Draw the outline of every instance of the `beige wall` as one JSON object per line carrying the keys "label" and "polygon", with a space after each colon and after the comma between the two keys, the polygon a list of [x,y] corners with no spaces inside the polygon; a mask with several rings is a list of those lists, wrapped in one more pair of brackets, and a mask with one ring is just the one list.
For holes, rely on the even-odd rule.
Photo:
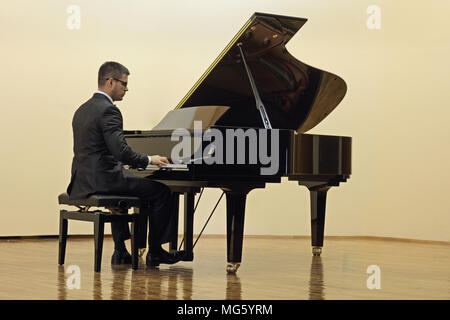
{"label": "beige wall", "polygon": [[[4,1],[0,13],[1,74],[0,79],[1,116],[0,121],[1,157],[0,193],[1,197],[0,236],[23,235],[49,235],[58,233],[57,195],[65,189],[69,180],[72,151],[71,118],[77,107],[91,96],[96,87],[98,65],[107,60],[117,60],[131,69],[129,92],[120,104],[126,129],[150,129],[176,105],[255,10],[308,18],[306,25],[289,43],[288,50],[301,61],[339,75],[349,84],[347,96],[334,112],[310,133],[353,136],[353,175],[348,181],[328,193],[326,235],[363,235],[450,241],[449,197],[448,192],[450,153],[448,149],[450,132],[448,121],[450,114],[450,23],[448,17],[450,2],[446,0],[382,1],[378,0],[214,1],[209,0],[175,1],[67,1]],[[292,182],[285,181],[249,193],[245,234],[310,235],[308,190]],[[196,214],[196,233],[200,229],[221,193],[216,190],[207,190]],[[225,208],[223,202],[205,231],[211,234],[225,234]],[[66,25],[69,15],[65,10],[73,3],[81,8],[81,29],[69,30]],[[369,30],[365,24],[370,15],[366,11],[371,4],[381,8],[381,30]],[[69,227],[72,233],[90,233],[92,226],[73,222]]]}

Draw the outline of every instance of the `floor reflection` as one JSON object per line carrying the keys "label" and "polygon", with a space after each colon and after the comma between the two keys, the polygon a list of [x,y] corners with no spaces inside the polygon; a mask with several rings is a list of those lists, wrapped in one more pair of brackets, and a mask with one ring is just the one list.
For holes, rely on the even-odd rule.
{"label": "floor reflection", "polygon": [[[246,240],[250,250],[243,265],[234,276],[225,273],[225,239],[211,237],[204,239],[202,245],[197,248],[199,252],[197,261],[172,265],[161,265],[160,269],[148,270],[141,259],[138,270],[132,270],[131,266],[120,266],[116,269],[111,267],[110,257],[113,247],[113,241],[106,241],[101,273],[94,272],[92,239],[82,239],[69,242],[66,265],[58,266],[56,257],[59,241],[41,240],[0,241],[1,258],[0,263],[0,299],[98,300],[121,299],[234,299],[266,300],[279,299],[293,300],[300,299],[370,299],[449,299],[448,281],[449,246],[441,244],[428,244],[380,240],[329,239],[328,244],[330,254],[314,258],[310,251],[310,239],[259,239],[250,237]],[[368,290],[366,286],[367,279],[366,268],[375,263],[382,264],[383,268],[391,270],[396,279],[389,282],[389,290]],[[419,279],[415,286],[422,290],[411,290],[410,280],[412,275]],[[82,285],[74,287],[77,272],[78,266]],[[426,265],[426,261],[436,261],[440,262]],[[299,243],[303,248],[299,252]],[[431,271],[433,278],[428,277]],[[398,254],[392,255],[393,250]]]}
{"label": "floor reflection", "polygon": [[66,300],[67,298],[66,285],[65,268],[64,265],[58,265],[57,282],[57,296],[58,300]]}
{"label": "floor reflection", "polygon": [[[147,268],[141,257],[139,270],[132,270],[131,265],[105,266],[101,272],[92,272],[82,275],[82,284],[84,295],[88,289],[85,299],[101,300],[105,299],[118,300],[144,300],[148,299],[157,300],[163,299],[176,300],[193,300],[194,289],[193,280],[193,268],[174,265],[157,268]],[[311,261],[308,298],[312,300],[325,300],[325,288],[321,256],[313,256]],[[224,300],[242,300],[242,285],[238,274],[224,274],[225,279],[220,276],[220,281],[226,280],[225,287],[216,281],[217,289],[224,291]],[[63,300],[77,298],[83,293],[79,290],[72,290],[67,287],[67,281],[71,274],[67,273],[64,266],[59,266],[57,277],[57,298]],[[89,287],[92,288],[92,296],[89,296]],[[196,288],[199,292],[198,283]],[[208,291],[213,289],[207,287]]]}
{"label": "floor reflection", "polygon": [[[82,274],[82,288],[84,289],[92,285],[92,297],[84,296],[85,299],[101,300],[105,299],[118,300],[124,300],[131,299],[135,300],[154,299],[181,299],[188,300],[192,299],[193,289],[193,269],[176,266],[172,266],[168,268],[145,268],[145,261],[140,261],[141,267],[137,270],[132,270],[131,266],[127,265],[112,265],[110,271],[104,267],[101,272],[92,272],[87,280]],[[57,279],[57,299],[62,300],[77,298],[86,290],[72,290],[68,288],[67,281],[71,274],[66,272],[65,266],[58,266]]]}
{"label": "floor reflection", "polygon": [[241,300],[242,298],[242,291],[241,282],[238,276],[234,274],[229,273],[226,275],[227,279],[226,295],[225,298],[227,300]]}
{"label": "floor reflection", "polygon": [[93,299],[96,300],[101,300],[103,299],[102,292],[102,288],[101,273],[99,272],[94,272],[93,277]]}
{"label": "floor reflection", "polygon": [[322,262],[320,256],[312,256],[309,285],[309,300],[324,300],[325,298],[324,288],[323,271],[323,267]]}
{"label": "floor reflection", "polygon": [[148,268],[144,267],[134,271],[129,268],[125,270],[121,268],[113,268],[113,275],[111,293],[111,300],[117,300],[130,299],[134,300],[155,299],[171,299],[169,300],[182,299],[188,300],[192,299],[193,289],[192,291],[193,273],[192,268],[187,268],[175,266],[167,268]]}
{"label": "floor reflection", "polygon": [[130,299],[178,299],[191,300],[193,292],[193,272],[192,268],[188,268],[173,266],[167,269],[153,268],[146,269],[140,276],[137,272],[132,273],[132,278],[131,285],[133,294],[131,295]]}

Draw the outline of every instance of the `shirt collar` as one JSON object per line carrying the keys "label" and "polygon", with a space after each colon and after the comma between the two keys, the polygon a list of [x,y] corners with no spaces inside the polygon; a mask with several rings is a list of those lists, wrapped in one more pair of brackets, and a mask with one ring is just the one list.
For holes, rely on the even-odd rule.
{"label": "shirt collar", "polygon": [[99,90],[94,93],[97,93],[102,94],[106,96],[111,102],[113,105],[114,103],[112,99],[109,95],[102,91],[99,91]]}

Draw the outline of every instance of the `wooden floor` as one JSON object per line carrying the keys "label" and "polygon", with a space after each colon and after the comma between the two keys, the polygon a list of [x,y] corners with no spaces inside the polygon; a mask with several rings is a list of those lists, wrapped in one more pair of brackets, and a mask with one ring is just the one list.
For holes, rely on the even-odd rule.
{"label": "wooden floor", "polygon": [[[111,238],[105,239],[101,274],[93,272],[93,239],[77,239],[72,237],[68,240],[65,266],[57,266],[58,241],[53,239],[17,240],[0,240],[0,299],[208,299],[288,299],[450,299],[450,244],[422,243],[360,239],[326,239],[322,257],[313,257],[311,253],[310,240],[306,238],[267,238],[249,237],[244,240],[243,262],[236,275],[226,275],[226,237],[203,237],[194,250],[195,258],[193,262],[183,262],[170,266],[162,266],[158,269],[147,269],[142,259],[138,270],[133,271],[130,266],[111,267],[110,260],[113,246]],[[368,289],[367,281],[371,274],[367,273],[367,268],[373,264],[380,268],[380,289]],[[66,282],[72,274],[67,272],[70,265],[80,266],[80,289],[69,289]]]}

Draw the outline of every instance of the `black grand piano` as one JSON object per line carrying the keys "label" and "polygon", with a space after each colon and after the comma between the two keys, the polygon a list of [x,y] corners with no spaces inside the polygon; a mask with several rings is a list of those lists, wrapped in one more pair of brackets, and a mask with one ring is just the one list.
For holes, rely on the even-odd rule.
{"label": "black grand piano", "polygon": [[[172,190],[172,240],[170,244],[171,250],[177,250],[178,216],[180,194],[184,199],[184,249],[186,253],[185,261],[193,261],[193,227],[195,195],[205,188],[221,188],[226,196],[227,234],[227,272],[235,272],[241,263],[242,253],[246,197],[251,190],[265,187],[266,183],[280,183],[283,176],[309,188],[311,203],[311,231],[313,254],[318,256],[322,252],[327,190],[349,179],[351,171],[351,137],[308,134],[305,133],[323,120],[344,98],[347,84],[338,76],[309,66],[293,57],[284,46],[304,24],[306,19],[255,12],[217,58],[175,108],[169,112],[153,130],[125,130],[126,140],[133,149],[145,154],[158,154],[171,158],[174,164],[163,168],[149,165],[145,170],[129,168],[134,174],[156,180],[169,186]],[[178,157],[174,157],[173,151],[182,140],[191,146],[190,151],[183,150]],[[223,133],[223,139],[198,140],[198,134],[207,136],[213,129],[216,134]],[[266,157],[254,157],[255,154],[277,155],[276,166],[268,162]],[[214,148],[223,145],[233,147],[220,150]],[[178,140],[173,138],[174,131],[178,131]]]}

